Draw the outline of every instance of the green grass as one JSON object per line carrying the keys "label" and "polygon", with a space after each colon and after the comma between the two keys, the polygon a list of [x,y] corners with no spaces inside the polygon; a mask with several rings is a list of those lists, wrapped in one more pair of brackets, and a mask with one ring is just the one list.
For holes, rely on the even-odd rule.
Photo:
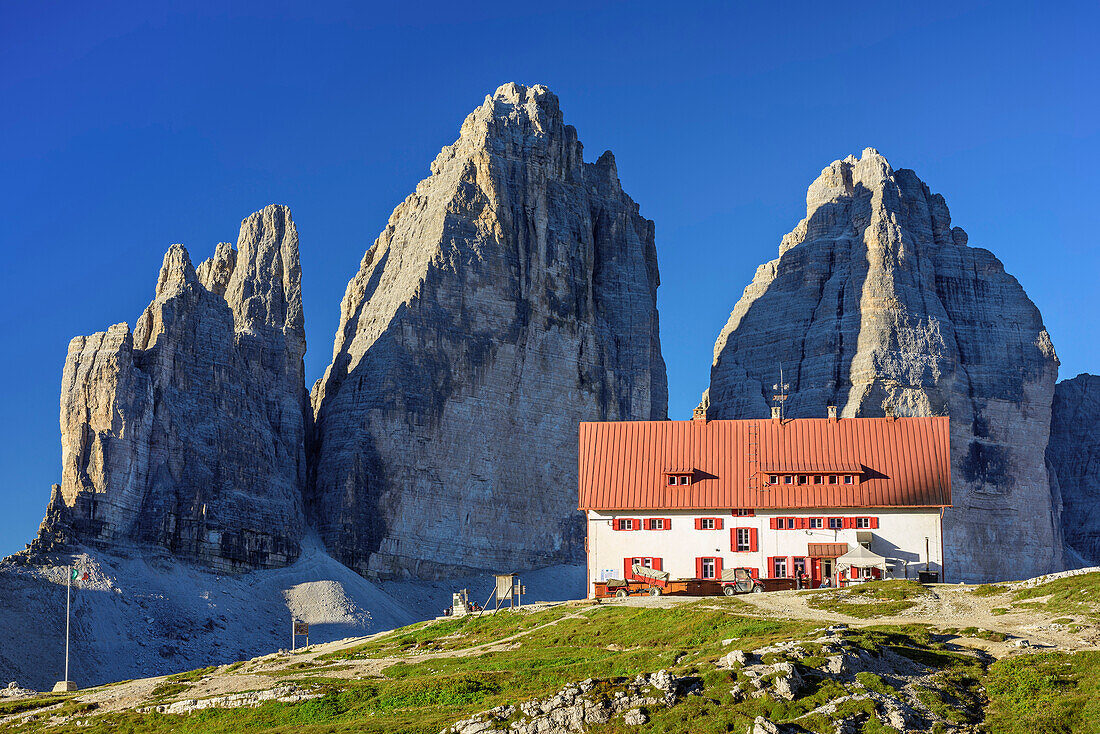
{"label": "green grass", "polygon": [[167,699],[176,697],[181,693],[190,689],[191,686],[186,683],[166,680],[157,684],[150,693],[151,698],[161,701]]}
{"label": "green grass", "polygon": [[888,580],[862,583],[848,588],[805,592],[809,597],[807,603],[811,608],[843,614],[863,619],[895,615],[914,606],[926,592],[922,586],[915,581],[897,580]]}
{"label": "green grass", "polygon": [[1009,590],[1006,586],[998,584],[983,584],[978,586],[970,592],[972,595],[981,597],[998,595],[1007,593]]}
{"label": "green grass", "polygon": [[167,680],[178,682],[197,682],[202,678],[210,675],[217,670],[217,666],[211,666],[190,671],[167,676]]}
{"label": "green grass", "polygon": [[1100,621],[1100,571],[1058,579],[1032,588],[1019,589],[1011,593],[1014,607],[1029,608],[1055,615],[1070,616],[1082,616]]}
{"label": "green grass", "polygon": [[[721,644],[722,639],[737,638],[737,646],[751,649],[808,633],[815,626],[808,622],[781,621],[739,616],[736,604],[723,598],[660,609],[596,606],[579,618],[562,619],[579,610],[556,608],[532,614],[511,614],[414,626],[358,647],[350,656],[384,657],[387,650],[452,646],[456,650],[530,629],[518,648],[458,657],[402,661],[385,668],[383,678],[352,680],[316,677],[301,681],[326,695],[300,704],[269,703],[254,709],[206,710],[183,716],[127,713],[92,716],[88,727],[67,725],[50,730],[57,732],[120,732],[124,734],[274,732],[326,734],[349,732],[437,732],[458,720],[489,708],[553,694],[569,683],[589,678],[632,679],[640,672],[652,672],[663,668],[684,672],[703,668],[728,678],[730,673],[714,671],[714,661],[731,648]],[[296,671],[309,673],[317,669],[301,668]],[[557,624],[534,629],[557,619]]]}
{"label": "green grass", "polygon": [[1000,660],[990,666],[985,682],[989,703],[986,726],[990,734],[1078,733],[1086,734],[1100,732],[1100,653],[1092,652],[1072,653],[1042,653],[1017,656]]}
{"label": "green grass", "polygon": [[75,694],[66,694],[62,695],[50,694],[42,695],[8,701],[0,702],[0,716],[7,716],[22,713],[36,709],[61,703],[70,699]]}
{"label": "green grass", "polygon": [[[822,734],[833,734],[835,720],[808,712],[833,699],[866,689],[892,695],[891,685],[875,674],[860,673],[859,686],[839,682],[816,673],[813,663],[824,664],[817,638],[820,624],[743,616],[736,600],[708,599],[664,609],[611,606],[593,607],[582,616],[567,619],[561,609],[531,614],[414,626],[360,646],[351,655],[378,657],[381,651],[409,647],[418,650],[449,644],[465,650],[479,640],[501,639],[521,628],[529,632],[516,647],[510,645],[491,652],[425,659],[415,656],[385,665],[381,677],[358,680],[323,677],[337,661],[297,662],[283,673],[305,675],[296,681],[323,696],[296,704],[272,702],[256,708],[210,709],[179,715],[124,713],[107,714],[73,708],[79,719],[50,729],[58,734],[241,734],[347,734],[361,732],[434,734],[463,718],[494,707],[552,695],[569,683],[595,677],[607,693],[640,674],[662,669],[699,678],[704,684],[703,696],[689,696],[672,708],[652,707],[645,731],[709,734],[746,731],[757,715]],[[982,666],[975,658],[948,650],[926,624],[852,629],[841,632],[849,641],[877,655],[888,649],[933,669],[933,683],[920,693],[930,705],[962,725],[974,725]],[[787,640],[802,640],[807,657],[799,659],[776,652],[765,657],[794,662],[807,684],[794,701],[748,697],[734,703],[728,691],[747,680],[742,671],[718,669],[715,661],[733,648],[749,650]],[[863,733],[886,734],[866,700],[841,703],[847,715],[861,717]],[[208,673],[203,669],[162,681],[156,692],[165,701]],[[635,732],[618,718],[592,732]],[[5,731],[33,731],[30,725]]]}

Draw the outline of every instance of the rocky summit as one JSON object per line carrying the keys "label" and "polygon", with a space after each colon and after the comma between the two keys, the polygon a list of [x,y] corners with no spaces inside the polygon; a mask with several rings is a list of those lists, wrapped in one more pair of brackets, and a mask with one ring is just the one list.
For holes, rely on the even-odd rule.
{"label": "rocky summit", "polygon": [[952,226],[947,204],[910,170],[893,168],[875,149],[866,149],[859,160],[852,156],[827,166],[807,192],[807,216],[781,242],[778,258],[760,266],[716,341],[708,394],[710,418],[747,418],[767,416],[781,368],[790,393],[785,414],[789,417],[825,417],[827,406],[838,405],[841,417],[882,416],[889,407],[899,415],[949,415],[951,419],[953,506],[943,518],[949,577],[955,580],[1017,578],[1062,568],[1057,500],[1045,460],[1058,361],[1040,314],[1020,285],[988,250],[970,247],[965,231]]}
{"label": "rocky summit", "polygon": [[1100,565],[1100,375],[1081,374],[1074,378],[1061,381],[1056,386],[1052,411],[1050,440],[1047,456],[1056,477],[1063,504],[1063,529],[1066,546],[1080,557],[1066,560],[1083,565]]}
{"label": "rocky summit", "polygon": [[667,385],[659,343],[656,291],[659,282],[653,225],[622,190],[610,151],[586,164],[574,127],[564,124],[557,97],[542,86],[506,84],[465,119],[455,144],[445,147],[431,165],[431,173],[394,212],[345,290],[331,365],[311,393],[316,422],[308,506],[325,543],[337,558],[365,575],[430,577],[462,568],[511,570],[541,566],[581,554],[584,527],[576,507],[578,421],[660,419],[666,415]]}
{"label": "rocky summit", "polygon": [[33,548],[40,551],[78,542],[106,548],[133,542],[160,545],[175,554],[220,569],[281,566],[297,558],[304,529],[302,499],[306,478],[305,435],[310,417],[303,370],[305,343],[297,233],[286,206],[269,206],[243,220],[236,249],[226,242],[217,246],[214,257],[194,268],[185,247],[174,244],[165,255],[153,300],[131,330],[125,322],[69,343],[61,389],[62,482],[54,486],[46,515]]}

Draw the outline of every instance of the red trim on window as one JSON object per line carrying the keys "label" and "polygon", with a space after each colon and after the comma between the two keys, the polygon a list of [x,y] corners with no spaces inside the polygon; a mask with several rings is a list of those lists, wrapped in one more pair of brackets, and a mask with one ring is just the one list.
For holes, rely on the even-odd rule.
{"label": "red trim on window", "polygon": [[702,529],[702,518],[695,518],[695,529],[698,530]]}
{"label": "red trim on window", "polygon": [[755,528],[749,528],[749,534],[750,552],[758,552],[758,530]]}
{"label": "red trim on window", "polygon": [[703,557],[696,557],[696,579],[702,579],[702,575]]}
{"label": "red trim on window", "polygon": [[723,563],[723,559],[720,557],[714,557],[715,567],[715,580],[721,580],[722,576]]}
{"label": "red trim on window", "polygon": [[759,569],[757,568],[749,568],[750,576],[755,579],[760,577],[759,576]]}
{"label": "red trim on window", "polygon": [[870,517],[870,527],[873,529],[877,529],[879,526],[879,517]]}
{"label": "red trim on window", "polygon": [[659,557],[651,558],[652,568],[656,570],[663,570],[663,559]]}
{"label": "red trim on window", "polygon": [[718,530],[722,530],[724,527],[724,523],[722,518],[714,518],[715,523],[715,527],[714,529]]}
{"label": "red trim on window", "polygon": [[778,518],[772,517],[774,518],[770,518],[770,529],[774,529],[772,530],[778,529]]}

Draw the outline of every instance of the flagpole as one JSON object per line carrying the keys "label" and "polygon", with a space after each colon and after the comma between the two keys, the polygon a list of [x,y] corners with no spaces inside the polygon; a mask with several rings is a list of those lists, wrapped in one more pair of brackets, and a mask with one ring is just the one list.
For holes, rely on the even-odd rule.
{"label": "flagpole", "polygon": [[70,565],[68,574],[66,600],[66,625],[65,648],[65,671],[64,680],[69,682],[69,646],[70,624],[70,594],[73,569]]}

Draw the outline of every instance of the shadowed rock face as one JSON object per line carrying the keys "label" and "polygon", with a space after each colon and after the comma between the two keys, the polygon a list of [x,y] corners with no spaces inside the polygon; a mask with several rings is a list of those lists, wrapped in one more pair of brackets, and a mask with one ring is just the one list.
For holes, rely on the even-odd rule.
{"label": "shadowed rock face", "polygon": [[953,506],[944,517],[947,575],[956,580],[1028,577],[1062,568],[1057,502],[1044,459],[1058,362],[1039,313],[1017,282],[988,250],[968,247],[965,231],[951,227],[949,208],[911,170],[895,170],[872,148],[860,157],[833,162],[807,190],[807,217],[781,241],[779,258],[760,266],[716,342],[709,395],[709,418],[766,417],[781,365],[792,394],[787,404],[787,417],[824,417],[827,405],[839,405],[842,417],[881,416],[889,405],[900,415],[949,415],[951,419]]}
{"label": "shadowed rock face", "polygon": [[306,479],[304,444],[309,415],[303,368],[305,345],[297,235],[287,207],[270,206],[243,221],[236,251],[227,242],[195,270],[183,245],[173,245],[165,256],[154,298],[131,332],[126,323],[70,342],[61,391],[62,483],[55,487],[35,548],[44,549],[74,540],[102,547],[128,542],[154,543],[217,568],[281,566],[296,559],[303,530],[302,490]]}
{"label": "shadowed rock face", "polygon": [[653,225],[622,190],[611,153],[585,164],[574,127],[564,125],[557,98],[544,87],[502,86],[464,121],[457,142],[443,149],[414,193],[397,207],[346,289],[331,364],[311,395],[316,419],[309,507],[325,542],[337,558],[364,574],[433,576],[460,568],[518,570],[580,556],[584,530],[576,506],[578,421],[664,418],[667,404],[665,369],[659,346],[656,294],[658,278]]}
{"label": "shadowed rock face", "polygon": [[1066,544],[1088,565],[1100,565],[1100,375],[1081,374],[1074,378],[1060,382],[1056,386],[1052,410],[1050,443],[1047,452],[1047,457],[1057,478],[1063,505],[1063,531]]}

